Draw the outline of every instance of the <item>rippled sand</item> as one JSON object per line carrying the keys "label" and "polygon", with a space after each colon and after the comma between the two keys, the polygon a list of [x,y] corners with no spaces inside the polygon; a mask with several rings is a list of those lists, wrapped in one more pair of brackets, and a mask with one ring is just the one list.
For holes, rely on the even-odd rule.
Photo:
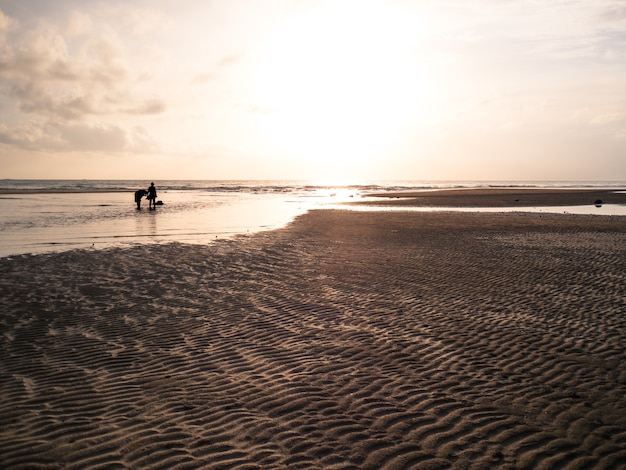
{"label": "rippled sand", "polygon": [[317,210],[300,217],[286,228],[204,246],[173,244],[0,259],[0,468],[317,468],[321,469],[488,468],[618,468],[626,466],[626,218],[527,214],[395,213]]}

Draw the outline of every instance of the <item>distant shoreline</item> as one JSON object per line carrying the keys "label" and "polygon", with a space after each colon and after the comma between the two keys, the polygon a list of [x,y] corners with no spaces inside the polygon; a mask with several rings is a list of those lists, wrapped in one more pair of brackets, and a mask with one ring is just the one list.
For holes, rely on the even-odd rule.
{"label": "distant shoreline", "polygon": [[558,206],[592,205],[599,201],[603,204],[626,204],[626,192],[619,189],[596,188],[592,189],[526,188],[481,188],[471,189],[454,189],[392,192],[379,192],[362,195],[366,198],[381,198],[386,200],[374,200],[362,201],[352,204],[373,206],[414,207],[493,207]]}

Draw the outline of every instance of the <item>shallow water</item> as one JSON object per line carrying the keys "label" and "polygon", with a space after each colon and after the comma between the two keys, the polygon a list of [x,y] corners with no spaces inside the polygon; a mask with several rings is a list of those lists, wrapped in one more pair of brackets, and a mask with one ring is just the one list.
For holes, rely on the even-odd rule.
{"label": "shallow water", "polygon": [[[281,227],[311,208],[325,207],[355,210],[474,211],[519,211],[581,214],[626,215],[626,206],[608,205],[601,206],[504,208],[401,208],[349,207],[338,203],[355,202],[368,192],[412,190],[431,188],[478,187],[482,183],[412,183],[408,182],[336,186],[320,185],[292,182],[242,182],[182,181],[162,182],[157,197],[165,203],[153,211],[148,210],[147,200],[142,201],[142,210],[136,211],[132,188],[140,187],[141,181],[71,181],[1,180],[0,190],[17,191],[13,194],[0,194],[0,257],[29,253],[35,254],[79,248],[95,249],[151,243],[181,242],[206,244],[216,239]],[[586,186],[580,183],[561,183],[553,187]],[[545,184],[518,183],[518,186],[551,187]],[[59,191],[105,191],[101,192],[50,192]],[[499,186],[511,186],[501,182]]]}
{"label": "shallow water", "polygon": [[24,194],[18,196],[10,195],[0,196],[0,256],[5,256],[26,253],[40,253],[78,248],[103,248],[120,245],[171,242],[207,243],[217,238],[275,228],[283,225],[307,209],[301,201],[279,195],[263,195],[241,194],[236,197],[226,194],[193,193],[182,191],[169,191],[158,195],[165,204],[154,210],[149,210],[145,199],[141,210],[137,210],[131,194],[119,192],[94,193]]}
{"label": "shallow water", "polygon": [[327,207],[360,211],[400,211],[423,212],[441,211],[446,212],[482,212],[486,213],[509,212],[526,212],[539,213],[562,214],[589,215],[620,216],[626,216],[626,205],[610,204],[605,204],[598,206],[593,205],[561,206],[495,207],[447,207],[443,206],[433,207],[405,206],[393,206],[385,205],[377,206],[373,205],[361,206],[355,205],[349,206],[332,204]]}

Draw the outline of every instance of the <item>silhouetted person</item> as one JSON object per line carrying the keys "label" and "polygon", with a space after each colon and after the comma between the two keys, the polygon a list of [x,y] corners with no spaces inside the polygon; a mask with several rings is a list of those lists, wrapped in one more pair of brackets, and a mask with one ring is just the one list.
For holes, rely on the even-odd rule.
{"label": "silhouetted person", "polygon": [[156,200],[157,194],[156,189],[154,185],[154,182],[152,182],[147,192],[148,193],[147,198],[149,202],[149,209],[156,209]]}
{"label": "silhouetted person", "polygon": [[141,208],[141,199],[147,195],[148,195],[148,191],[147,191],[143,189],[139,189],[141,190],[137,190],[134,194],[135,198],[135,201],[137,205],[137,209],[140,210]]}

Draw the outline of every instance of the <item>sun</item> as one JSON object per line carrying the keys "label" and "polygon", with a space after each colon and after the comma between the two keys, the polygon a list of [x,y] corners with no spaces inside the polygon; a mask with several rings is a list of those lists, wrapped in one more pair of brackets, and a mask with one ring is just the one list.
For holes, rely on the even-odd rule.
{"label": "sun", "polygon": [[261,108],[265,110],[265,134],[283,149],[306,164],[314,164],[322,172],[319,176],[347,178],[356,167],[366,165],[374,158],[383,158],[386,147],[409,126],[413,117],[422,110],[420,104],[429,87],[420,69],[417,55],[411,47],[410,34],[415,27],[390,6],[374,1],[328,2],[324,7],[295,19],[274,34],[266,49],[256,77],[256,98]]}

